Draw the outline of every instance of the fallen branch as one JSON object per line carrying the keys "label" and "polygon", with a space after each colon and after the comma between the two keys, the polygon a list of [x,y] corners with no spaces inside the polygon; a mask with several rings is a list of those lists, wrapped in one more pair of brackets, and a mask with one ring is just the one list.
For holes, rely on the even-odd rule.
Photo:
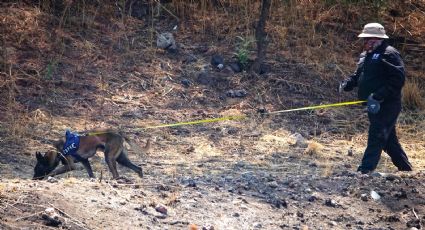
{"label": "fallen branch", "polygon": [[50,206],[57,210],[63,215],[64,215],[72,221],[78,226],[84,229],[90,230],[88,229],[90,228],[86,228],[84,225],[86,225],[75,218],[68,214],[62,210],[54,206],[53,204],[49,203]]}
{"label": "fallen branch", "polygon": [[40,207],[46,209],[44,208],[48,208],[46,206],[35,204],[22,202],[18,202],[15,204],[21,204],[25,205],[34,206]]}
{"label": "fallen branch", "polygon": [[118,191],[119,190],[116,190],[108,181],[107,183],[110,187],[117,195],[123,199],[128,202],[129,200],[129,199],[121,195]]}
{"label": "fallen branch", "polygon": [[412,211],[414,215],[416,218],[417,219],[419,219],[418,215],[416,214],[418,213],[416,213],[414,208],[412,208]]}
{"label": "fallen branch", "polygon": [[[12,204],[6,203],[6,205],[5,206],[9,206],[21,212],[22,212],[24,211],[14,206],[14,205],[18,203],[16,201],[15,203],[11,205]],[[3,211],[7,208],[8,207],[6,207],[2,209],[4,210]]]}
{"label": "fallen branch", "polygon": [[175,220],[176,221],[162,222],[163,223],[171,225],[175,225],[179,224],[184,225],[189,225],[189,222],[185,221]]}
{"label": "fallen branch", "polygon": [[25,219],[38,215],[42,213],[44,211],[38,211],[40,212],[33,213],[33,214],[18,218],[15,219],[15,221],[17,221]]}

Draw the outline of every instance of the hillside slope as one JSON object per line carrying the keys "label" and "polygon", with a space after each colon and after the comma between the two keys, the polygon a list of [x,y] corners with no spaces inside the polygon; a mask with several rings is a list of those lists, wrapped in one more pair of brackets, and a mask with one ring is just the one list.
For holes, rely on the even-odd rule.
{"label": "hillside slope", "polygon": [[[252,37],[260,5],[259,1],[163,1],[150,5],[137,0],[130,8],[122,2],[72,1],[8,1],[0,3],[1,52],[0,79],[0,229],[51,229],[54,222],[45,220],[46,209],[53,208],[61,222],[58,227],[64,229],[345,229],[420,229],[425,219],[424,192],[425,115],[423,109],[425,4],[421,1],[352,1],[325,1],[313,4],[308,1],[274,1],[267,29],[270,41],[264,75],[235,71],[228,67],[246,57],[248,65],[255,57],[255,48]],[[363,175],[355,173],[366,142],[367,117],[360,105],[311,110],[263,116],[257,110],[273,111],[355,100],[355,93],[341,95],[336,92],[337,83],[354,69],[360,45],[356,37],[364,23],[376,20],[384,24],[394,46],[400,50],[406,61],[408,79],[403,98],[405,106],[398,129],[401,141],[416,170],[411,173],[398,173],[385,153],[375,174]],[[82,166],[73,172],[44,181],[32,181],[35,152],[52,150],[51,142],[61,137],[67,128],[78,131],[106,128],[120,129],[141,147],[150,138],[154,148],[148,153],[141,153],[129,146],[131,160],[144,167],[145,177],[140,179],[131,171],[118,168],[125,179],[113,181],[100,151],[92,160],[97,180],[89,180]],[[145,130],[146,126],[215,118],[248,114],[248,119]],[[175,37],[178,49],[170,51],[156,48],[157,35],[170,31]],[[210,65],[213,55],[221,55],[225,61],[225,68],[221,70]]]}

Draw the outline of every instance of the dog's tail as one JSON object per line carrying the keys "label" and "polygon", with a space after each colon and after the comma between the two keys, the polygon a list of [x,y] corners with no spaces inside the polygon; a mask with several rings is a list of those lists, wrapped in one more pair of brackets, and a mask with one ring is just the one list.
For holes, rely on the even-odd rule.
{"label": "dog's tail", "polygon": [[151,141],[149,138],[146,142],[146,145],[143,147],[141,147],[132,140],[126,135],[121,132],[120,133],[120,134],[129,145],[130,145],[131,149],[132,149],[140,154],[145,154],[145,155],[150,153],[151,147]]}

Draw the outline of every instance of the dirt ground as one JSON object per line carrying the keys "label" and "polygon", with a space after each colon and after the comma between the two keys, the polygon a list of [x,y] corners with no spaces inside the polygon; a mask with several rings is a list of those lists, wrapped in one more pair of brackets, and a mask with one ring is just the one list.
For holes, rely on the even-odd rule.
{"label": "dirt ground", "polygon": [[[284,128],[271,129],[266,127],[274,123],[267,118],[260,124],[250,121],[227,121],[222,123],[163,129],[137,135],[131,138],[142,146],[147,138],[152,138],[153,148],[149,154],[140,154],[130,150],[130,159],[144,168],[145,178],[140,178],[130,170],[120,167],[119,171],[127,180],[112,180],[101,153],[95,156],[92,161],[97,179],[90,180],[82,166],[76,171],[44,181],[31,181],[35,158],[33,153],[41,147],[34,147],[25,154],[19,154],[19,148],[1,154],[0,183],[1,229],[50,229],[42,215],[47,208],[54,208],[60,217],[59,229],[414,229],[420,229],[425,218],[425,171],[419,170],[409,173],[397,173],[387,156],[383,156],[378,172],[370,175],[362,175],[354,172],[362,155],[364,136],[359,142],[334,139],[334,135],[319,137],[299,144],[292,133]],[[420,158],[411,158],[416,169],[420,163]]]}
{"label": "dirt ground", "polygon": [[[15,63],[2,87],[0,130],[0,229],[201,229],[205,230],[220,229],[375,229],[422,229],[425,218],[425,152],[422,114],[404,110],[400,118],[400,139],[416,171],[398,172],[384,152],[376,173],[365,175],[356,172],[367,140],[367,116],[360,105],[268,115],[258,114],[257,109],[272,111],[353,100],[354,94],[339,95],[333,90],[339,79],[328,81],[320,77],[314,66],[290,59],[275,49],[266,64],[272,69],[264,75],[252,75],[246,72],[236,73],[227,68],[220,70],[210,66],[211,56],[219,52],[230,60],[231,54],[225,44],[206,42],[183,33],[177,39],[179,46],[177,53],[158,49],[148,42],[149,24],[129,18],[127,22],[100,17],[89,29],[77,32],[70,28],[49,31],[50,26],[58,22],[27,5],[5,3],[0,10],[5,19],[1,25],[6,29],[15,28],[13,33],[5,33],[4,46]],[[32,180],[36,151],[52,150],[51,141],[63,137],[66,128],[80,132],[101,128],[115,128],[123,131],[140,147],[149,139],[153,142],[151,152],[142,153],[128,145],[130,160],[143,167],[145,175],[141,178],[127,168],[117,168],[123,179],[112,180],[102,153],[98,152],[91,160],[96,179],[89,179],[82,165],[70,173],[40,181]],[[142,127],[235,115],[248,115],[246,119],[165,128],[147,129]],[[228,90],[244,90],[246,95],[234,98]],[[166,27],[157,21],[158,31]]]}
{"label": "dirt ground", "polygon": [[[353,168],[360,155],[360,151],[350,157],[334,148],[326,150],[333,153],[333,158],[307,157],[296,151],[271,151],[265,154],[250,152],[256,148],[287,144],[284,136],[268,134],[248,141],[243,146],[249,150],[242,151],[236,147],[233,152],[219,153],[224,144],[217,140],[207,146],[195,144],[203,142],[192,142],[193,150],[186,154],[175,150],[188,147],[179,142],[192,139],[187,137],[176,141],[173,148],[155,148],[154,153],[144,158],[132,155],[132,159],[143,166],[145,173],[144,178],[139,178],[132,172],[119,167],[120,173],[129,179],[125,181],[112,181],[100,156],[94,159],[96,174],[98,179],[90,181],[82,168],[67,175],[46,181],[36,181],[30,180],[33,162],[2,163],[1,196],[1,212],[0,217],[2,229],[47,229],[46,222],[40,215],[48,208],[54,208],[59,214],[61,222],[58,228],[65,229],[187,229],[191,227],[195,229],[406,229],[421,228],[421,223],[425,219],[424,172],[379,174],[363,175],[356,173]],[[198,153],[203,147],[210,150]],[[101,171],[104,175],[101,182],[99,176]],[[371,196],[375,191],[379,198]]]}

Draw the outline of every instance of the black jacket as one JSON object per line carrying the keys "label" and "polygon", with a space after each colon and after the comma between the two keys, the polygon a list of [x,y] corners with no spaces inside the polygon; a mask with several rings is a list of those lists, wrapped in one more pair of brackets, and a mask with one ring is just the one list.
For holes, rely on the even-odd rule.
{"label": "black jacket", "polygon": [[363,52],[360,56],[357,69],[353,75],[346,79],[346,83],[345,91],[349,91],[358,85],[358,98],[361,100],[366,100],[370,94],[374,93],[374,98],[378,100],[392,101],[401,99],[401,90],[405,81],[405,75],[404,64],[398,51],[384,40],[380,46],[370,53]]}

